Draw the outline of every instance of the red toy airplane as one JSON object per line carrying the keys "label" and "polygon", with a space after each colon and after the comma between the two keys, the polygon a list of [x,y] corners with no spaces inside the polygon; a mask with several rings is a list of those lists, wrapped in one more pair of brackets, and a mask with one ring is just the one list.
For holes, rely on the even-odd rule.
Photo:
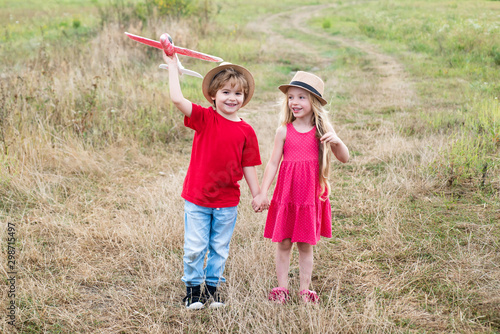
{"label": "red toy airplane", "polygon": [[[160,49],[164,51],[166,55],[171,57],[175,54],[179,54],[208,61],[218,62],[222,62],[224,60],[218,57],[213,56],[192,50],[174,46],[172,39],[166,32],[160,36],[160,42],[125,32],[126,35],[130,38],[141,43]],[[203,78],[199,73],[185,69],[181,64],[178,58],[177,59],[178,65],[180,73],[199,77]],[[159,68],[168,69],[168,65],[162,63]]]}

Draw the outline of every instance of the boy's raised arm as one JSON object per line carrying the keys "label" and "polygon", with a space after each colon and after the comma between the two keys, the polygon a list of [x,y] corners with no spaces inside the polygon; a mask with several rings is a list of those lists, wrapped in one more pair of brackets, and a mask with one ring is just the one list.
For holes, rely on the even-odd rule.
{"label": "boy's raised arm", "polygon": [[168,65],[169,73],[169,84],[170,96],[172,101],[179,110],[187,117],[191,117],[192,109],[192,102],[183,97],[182,91],[180,85],[179,70],[178,65],[177,55],[170,57],[163,53],[163,58]]}

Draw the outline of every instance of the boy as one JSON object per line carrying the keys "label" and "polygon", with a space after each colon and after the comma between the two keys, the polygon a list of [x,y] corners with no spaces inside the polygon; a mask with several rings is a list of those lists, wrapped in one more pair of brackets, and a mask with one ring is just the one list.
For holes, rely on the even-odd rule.
{"label": "boy", "polygon": [[[176,107],[185,115],[184,124],[195,131],[189,168],[183,186],[182,196],[185,200],[184,271],[182,279],[186,286],[186,296],[183,300],[188,309],[202,309],[206,301],[211,298],[210,308],[224,306],[217,289],[225,279],[222,275],[229,252],[229,245],[235,225],[240,194],[238,181],[244,176],[254,198],[260,192],[255,166],[261,164],[259,149],[255,132],[250,125],[237,116],[237,111],[249,102],[253,94],[255,85],[251,73],[243,67],[225,62],[208,72],[202,83],[202,90],[205,97],[213,106],[207,108],[201,107],[184,98],[180,86],[176,55],[169,57],[163,53],[163,58],[168,63],[170,96]],[[208,249],[207,265],[203,268],[205,255]]]}

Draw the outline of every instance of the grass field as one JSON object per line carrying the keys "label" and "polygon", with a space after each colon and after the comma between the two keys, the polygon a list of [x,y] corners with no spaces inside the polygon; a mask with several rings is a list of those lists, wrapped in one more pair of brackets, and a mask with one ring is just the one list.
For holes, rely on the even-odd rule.
{"label": "grass field", "polygon": [[[4,1],[0,1],[0,55],[0,261],[5,284],[1,286],[0,332],[11,333],[500,333],[500,36],[500,1],[310,1],[189,1],[191,14],[163,17],[161,6],[171,2],[159,0],[140,1]],[[298,284],[297,250],[291,263],[290,284],[294,296],[291,304],[283,307],[266,303],[267,292],[276,285],[273,244],[262,236],[266,215],[252,213],[249,189],[242,181],[242,197],[226,270],[224,291],[228,306],[222,310],[189,312],[182,307],[183,201],[180,194],[190,155],[192,133],[182,126],[182,117],[169,100],[166,71],[158,69],[161,53],[126,39],[124,30],[154,39],[167,31],[178,45],[213,54],[251,69],[257,86],[253,99],[240,113],[257,131],[264,166],[257,167],[260,178],[271,151],[281,95],[276,87],[291,80],[294,70],[310,70],[325,79],[328,105],[336,131],[350,149],[351,159],[347,164],[332,163],[333,238],[321,240],[315,248],[313,287],[322,297],[318,307],[303,306],[295,295]],[[199,78],[182,77],[184,96],[206,106]],[[215,65],[182,57],[183,66],[204,74]]]}

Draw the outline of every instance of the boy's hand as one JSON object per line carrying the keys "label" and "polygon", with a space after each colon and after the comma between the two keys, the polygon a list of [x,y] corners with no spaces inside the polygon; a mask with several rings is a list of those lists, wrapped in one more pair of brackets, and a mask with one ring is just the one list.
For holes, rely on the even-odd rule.
{"label": "boy's hand", "polygon": [[171,57],[166,55],[165,52],[162,52],[162,55],[164,60],[169,66],[173,64],[177,65],[177,55],[175,54],[172,56]]}

